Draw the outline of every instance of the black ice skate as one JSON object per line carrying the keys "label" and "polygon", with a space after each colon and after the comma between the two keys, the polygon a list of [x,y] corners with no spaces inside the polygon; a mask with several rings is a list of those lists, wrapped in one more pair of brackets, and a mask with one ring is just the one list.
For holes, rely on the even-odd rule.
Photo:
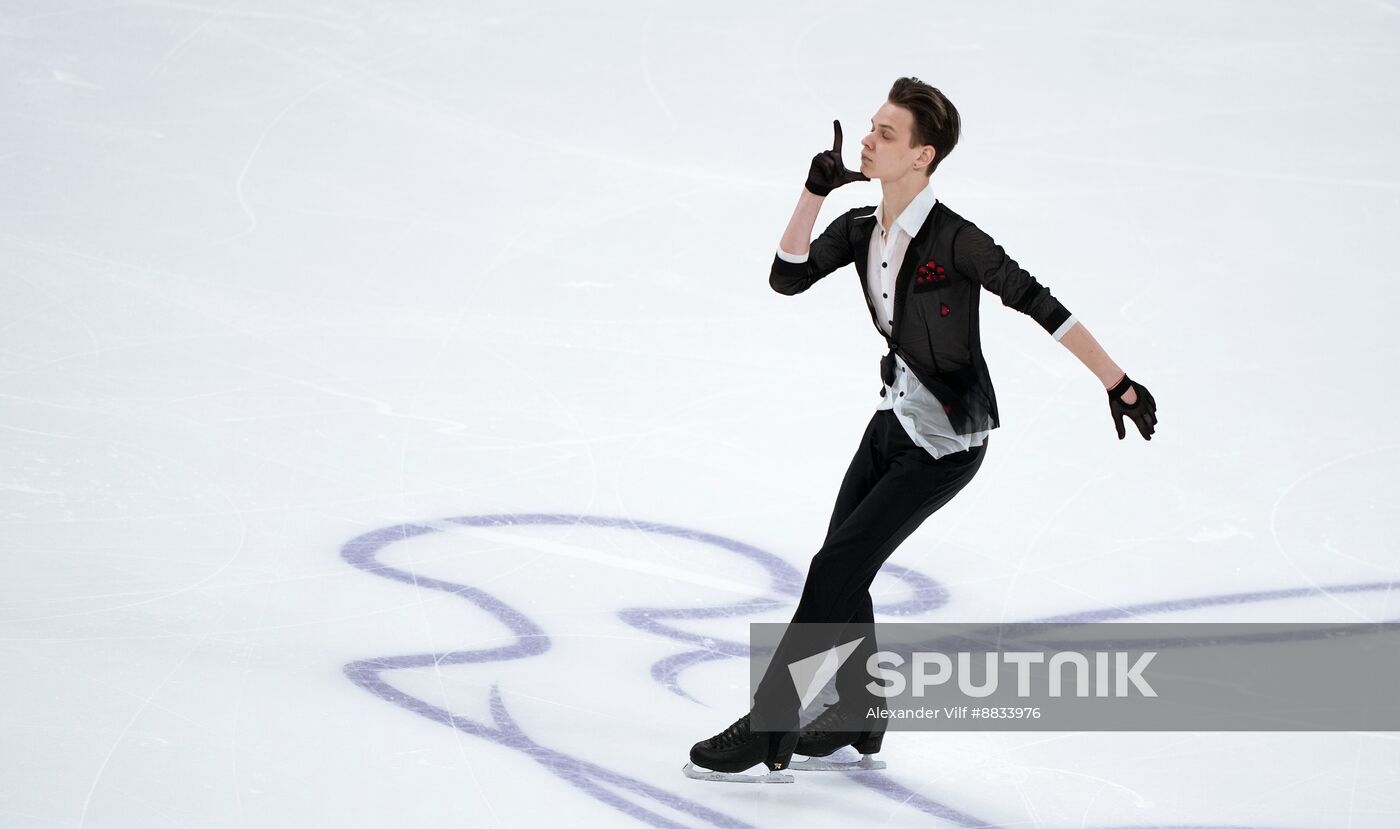
{"label": "black ice skate", "polygon": [[[750,726],[751,714],[746,714],[724,731],[708,739],[695,744],[690,751],[690,762],[682,768],[686,776],[695,779],[728,782],[788,783],[795,779],[790,775],[780,773],[790,762],[798,736],[797,731],[779,732],[754,732]],[[767,773],[762,775],[746,775],[738,773],[761,763],[767,767]]]}
{"label": "black ice skate", "polygon": [[[883,719],[871,725],[864,718],[856,716],[848,708],[837,703],[829,706],[800,731],[795,753],[810,758],[791,763],[789,769],[803,771],[844,770],[878,770],[886,767],[885,761],[875,760],[871,757],[880,751],[885,729]],[[848,745],[852,746],[863,756],[857,761],[835,761],[822,759]]]}

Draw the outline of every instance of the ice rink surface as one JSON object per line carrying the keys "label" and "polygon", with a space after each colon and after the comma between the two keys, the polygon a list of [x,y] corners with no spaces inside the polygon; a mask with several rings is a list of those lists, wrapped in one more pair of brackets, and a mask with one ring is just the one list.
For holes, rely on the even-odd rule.
{"label": "ice rink surface", "polygon": [[[1392,2],[853,4],[91,2],[6,0],[0,7],[0,535],[7,572],[0,588],[0,825],[7,827],[1087,827],[1391,828],[1400,824],[1400,744],[1395,733],[890,733],[884,772],[807,776],[790,786],[737,786],[684,779],[687,748],[747,710],[747,623],[787,620],[851,454],[877,403],[882,347],[849,267],[794,298],[772,292],[766,272],[815,153],[830,147],[832,118],[844,122],[847,164],[895,77],[914,74],[945,91],[962,113],[963,138],[932,179],[939,199],[986,230],[1064,303],[1159,404],[1157,436],[1117,441],[1101,384],[1034,322],[982,294],[982,335],[1002,414],[979,476],[901,546],[874,585],[879,621],[1022,621],[1086,612],[1141,621],[1400,620],[1396,407],[1400,7]],[[836,190],[817,223],[880,199],[878,182]]]}

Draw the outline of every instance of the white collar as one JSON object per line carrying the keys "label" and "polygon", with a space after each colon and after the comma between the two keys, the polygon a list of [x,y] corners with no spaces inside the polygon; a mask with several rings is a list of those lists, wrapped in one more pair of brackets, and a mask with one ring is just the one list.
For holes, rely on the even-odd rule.
{"label": "white collar", "polygon": [[[895,224],[901,227],[911,237],[916,236],[930,213],[936,201],[932,188],[931,179],[928,183],[911,201],[902,213],[895,219]],[[877,223],[883,228],[883,200],[876,208],[874,215]]]}

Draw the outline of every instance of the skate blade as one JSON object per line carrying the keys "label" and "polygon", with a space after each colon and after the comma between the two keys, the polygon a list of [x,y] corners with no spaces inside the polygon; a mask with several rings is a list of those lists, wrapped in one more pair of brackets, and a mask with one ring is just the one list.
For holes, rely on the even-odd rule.
{"label": "skate blade", "polygon": [[873,759],[873,755],[862,755],[859,761],[834,761],[823,758],[808,758],[790,763],[789,770],[798,771],[829,771],[852,770],[878,770],[887,768],[886,761]]}
{"label": "skate blade", "polygon": [[720,772],[701,768],[691,763],[687,763],[682,770],[686,776],[692,779],[722,782],[753,783],[791,783],[795,780],[791,775],[771,770],[764,775]]}

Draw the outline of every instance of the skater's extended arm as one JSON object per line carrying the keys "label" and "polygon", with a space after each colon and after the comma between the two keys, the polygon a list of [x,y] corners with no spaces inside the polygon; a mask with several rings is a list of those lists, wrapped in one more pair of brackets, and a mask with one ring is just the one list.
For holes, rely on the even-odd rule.
{"label": "skater's extended arm", "polygon": [[833,121],[834,140],[832,149],[819,153],[813,158],[806,183],[780,244],[770,271],[770,285],[774,290],[787,295],[800,293],[828,274],[854,261],[854,255],[850,248],[848,230],[849,212],[839,217],[813,242],[809,240],[822,204],[832,189],[854,181],[869,181],[868,176],[846,169],[841,158],[842,135],[839,121]]}
{"label": "skater's extended arm", "polygon": [[1150,440],[1157,421],[1155,400],[1146,388],[1132,380],[1103,349],[1094,337],[1082,323],[1076,321],[1060,339],[1061,343],[1095,374],[1108,392],[1111,415],[1121,441],[1125,434],[1121,418],[1125,416],[1134,422],[1145,439]]}
{"label": "skater's extended arm", "polygon": [[1055,337],[1096,375],[1109,393],[1110,412],[1120,439],[1125,437],[1122,419],[1125,415],[1134,422],[1144,438],[1150,440],[1156,424],[1155,401],[1145,387],[1131,380],[1103,349],[1085,327],[1079,323],[1052,293],[1006,253],[1005,249],[977,226],[970,223],[957,232],[954,245],[954,255],[958,269],[1001,298],[1003,304],[1029,316]]}
{"label": "skater's extended arm", "polygon": [[[1070,329],[1061,337],[1060,342],[1084,364],[1096,376],[1106,389],[1111,388],[1126,374],[1118,365],[1103,349],[1087,328],[1081,323],[1076,321]],[[1135,390],[1130,389],[1123,397],[1124,403],[1135,404],[1137,397]]]}

